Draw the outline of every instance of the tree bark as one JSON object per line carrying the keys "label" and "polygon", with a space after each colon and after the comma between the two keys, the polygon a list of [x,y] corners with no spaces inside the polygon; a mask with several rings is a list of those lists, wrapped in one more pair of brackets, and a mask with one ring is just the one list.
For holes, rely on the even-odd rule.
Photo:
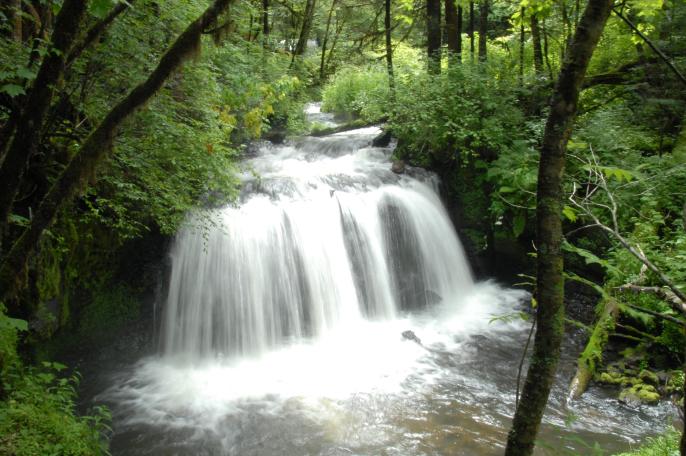
{"label": "tree bark", "polygon": [[385,41],[386,59],[390,93],[392,102],[395,102],[395,84],[393,62],[392,58],[393,50],[392,46],[391,11],[391,0],[385,0],[385,15],[384,19],[385,35]]}
{"label": "tree bark", "polygon": [[47,54],[40,67],[33,85],[27,96],[22,110],[17,121],[14,134],[4,155],[4,159],[0,167],[0,246],[9,215],[20,186],[22,178],[32,156],[37,148],[40,136],[39,132],[43,124],[56,88],[63,77],[65,66],[65,59],[81,29],[81,24],[87,9],[87,3],[82,0],[65,0],[59,13],[51,41],[54,51]]}
{"label": "tree bark", "polygon": [[487,61],[487,38],[488,24],[489,4],[489,0],[481,0],[480,5],[479,30],[479,34],[478,53],[479,61]]}
{"label": "tree bark", "polygon": [[[48,192],[37,209],[30,224],[14,244],[0,265],[0,301],[11,302],[9,298],[14,298],[25,284],[26,269],[28,260],[35,250],[42,234],[51,224],[57,212],[77,195],[94,175],[97,167],[109,154],[115,134],[124,121],[149,101],[169,77],[189,58],[196,54],[200,47],[203,33],[232,2],[232,0],[215,0],[198,19],[191,23],[172,45],[163,56],[155,69],[146,80],[137,86],[107,114],[102,121],[83,143],[78,154],[72,159]],[[18,313],[19,309],[9,309]]]}
{"label": "tree bark", "polygon": [[535,14],[532,14],[531,19],[531,28],[533,49],[534,61],[534,66],[535,72],[537,76],[541,76],[543,73],[543,55],[541,43],[541,36],[538,19]]}
{"label": "tree bark", "polygon": [[303,16],[303,20],[301,30],[298,41],[295,48],[294,55],[299,56],[304,54],[307,48],[307,41],[308,41],[312,25],[316,0],[306,0],[305,10]]}
{"label": "tree bark", "polygon": [[426,4],[427,12],[427,42],[428,64],[428,72],[431,74],[440,74],[441,56],[441,4],[440,0],[427,0]]}
{"label": "tree bark", "polygon": [[589,0],[587,7],[576,31],[568,58],[562,68],[551,103],[542,144],[537,187],[537,292],[538,308],[536,316],[537,330],[531,362],[519,404],[508,437],[506,456],[532,455],[536,437],[554,378],[559,358],[564,326],[564,290],[561,217],[562,207],[562,183],[564,171],[566,147],[576,113],[579,93],[590,60],[612,8],[612,0]]}

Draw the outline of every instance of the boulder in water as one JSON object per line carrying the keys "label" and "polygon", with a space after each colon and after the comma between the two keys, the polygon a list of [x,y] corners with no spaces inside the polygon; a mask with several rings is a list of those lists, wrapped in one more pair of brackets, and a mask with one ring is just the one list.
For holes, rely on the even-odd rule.
{"label": "boulder in water", "polygon": [[393,162],[391,169],[394,173],[399,174],[403,174],[405,171],[405,162],[402,160],[397,160]]}
{"label": "boulder in water", "polygon": [[372,140],[372,146],[375,147],[386,147],[390,144],[391,138],[391,132],[387,130],[383,131]]}
{"label": "boulder in water", "polygon": [[418,338],[414,332],[410,330],[407,330],[402,333],[402,336],[404,339],[413,341],[420,345],[422,345],[422,341]]}

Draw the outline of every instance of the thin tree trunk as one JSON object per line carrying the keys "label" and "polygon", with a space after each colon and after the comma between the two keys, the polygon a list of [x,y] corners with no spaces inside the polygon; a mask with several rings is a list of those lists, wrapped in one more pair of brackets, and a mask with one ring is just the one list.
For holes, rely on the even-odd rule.
{"label": "thin tree trunk", "polygon": [[312,25],[316,0],[306,0],[306,3],[301,30],[297,44],[295,50],[294,55],[299,56],[304,54],[307,48],[307,41],[308,41]]}
{"label": "thin tree trunk", "polygon": [[395,102],[395,84],[393,63],[392,56],[393,52],[392,43],[391,14],[391,0],[385,0],[385,15],[384,19],[385,37],[386,59],[390,93],[392,102]]}
{"label": "thin tree trunk", "polygon": [[541,37],[538,19],[535,14],[532,14],[531,19],[531,27],[532,39],[534,62],[534,67],[536,75],[540,77],[543,72],[543,54],[541,44]]}
{"label": "thin tree trunk", "polygon": [[28,94],[16,125],[14,135],[5,154],[5,158],[0,167],[0,246],[6,224],[25,172],[31,157],[36,151],[40,136],[37,132],[41,130],[56,88],[63,76],[65,68],[65,59],[79,33],[87,8],[86,2],[79,0],[65,0],[57,18],[55,29],[52,36],[51,44],[55,52],[48,53],[41,65],[33,85]]}
{"label": "thin tree trunk", "polygon": [[454,0],[445,0],[445,19],[446,39],[448,47],[450,64],[455,60],[459,54],[458,47],[458,29],[457,8]]}
{"label": "thin tree trunk", "polygon": [[21,13],[22,9],[22,0],[12,0],[10,8],[11,8],[12,37],[15,41],[20,42],[23,40],[23,36],[22,23],[23,22]]}
{"label": "thin tree trunk", "polygon": [[269,0],[263,0],[262,4],[263,8],[262,13],[262,30],[263,36],[266,40],[270,33],[269,20]]}
{"label": "thin tree trunk", "polygon": [[428,64],[428,72],[432,74],[440,74],[441,56],[441,4],[440,0],[426,0],[427,16],[427,42]]}
{"label": "thin tree trunk", "polygon": [[325,58],[331,22],[335,8],[337,0],[333,0],[328,14],[326,25],[324,38],[322,44],[321,56],[320,69],[320,79],[324,80],[323,79],[325,75]]}
{"label": "thin tree trunk", "polygon": [[487,61],[487,38],[488,24],[489,4],[489,0],[481,0],[480,5],[479,35],[478,52],[479,61]]}
{"label": "thin tree trunk", "polygon": [[462,44],[463,22],[463,10],[462,6],[458,6],[457,9],[457,48],[456,50],[458,63],[461,63],[462,57]]}
{"label": "thin tree trunk", "polygon": [[470,0],[469,5],[469,25],[470,47],[470,58],[473,63],[475,52],[475,34],[474,36],[475,28],[475,21],[474,6],[474,2]]}
{"label": "thin tree trunk", "polygon": [[521,13],[520,36],[520,41],[519,64],[519,83],[520,87],[523,87],[524,81],[524,63],[525,41],[525,26],[524,28],[525,7],[522,7],[520,11]]}
{"label": "thin tree trunk", "polygon": [[535,337],[533,354],[521,397],[508,438],[505,456],[532,455],[536,437],[554,378],[559,358],[564,326],[564,290],[561,217],[563,192],[562,183],[564,172],[566,147],[576,113],[579,93],[590,60],[612,8],[613,0],[590,0],[574,36],[569,56],[562,68],[551,103],[542,144],[537,187],[537,289],[536,294],[538,305],[536,316],[537,332]]}
{"label": "thin tree trunk", "polygon": [[548,37],[547,29],[545,23],[545,18],[543,18],[541,23],[541,27],[543,38],[544,56],[551,82],[554,78],[554,75],[551,64],[549,56],[549,52]]}
{"label": "thin tree trunk", "polygon": [[[149,101],[169,77],[189,58],[196,54],[200,48],[203,33],[230,4],[233,0],[215,0],[201,16],[189,25],[162,57],[156,68],[145,81],[137,86],[107,114],[102,121],[83,143],[78,154],[72,159],[53,185],[39,205],[30,224],[14,244],[0,265],[0,301],[10,302],[25,285],[27,263],[30,256],[34,253],[42,234],[51,224],[58,211],[72,200],[87,184],[96,172],[97,166],[106,159],[111,149],[114,136],[124,121]],[[19,309],[10,309],[17,313]]]}

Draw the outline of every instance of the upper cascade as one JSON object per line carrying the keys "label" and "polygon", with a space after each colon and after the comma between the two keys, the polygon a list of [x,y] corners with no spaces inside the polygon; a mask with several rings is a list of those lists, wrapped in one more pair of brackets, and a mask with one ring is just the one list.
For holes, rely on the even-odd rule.
{"label": "upper cascade", "polygon": [[189,226],[178,234],[171,252],[171,276],[162,325],[161,341],[164,354],[204,357],[253,355],[348,325],[352,328],[362,319],[388,319],[403,311],[421,308],[439,301],[450,302],[473,287],[473,279],[459,240],[437,194],[437,178],[421,169],[401,176],[390,171],[390,148],[374,148],[369,146],[378,129],[368,128],[322,138],[305,138],[283,146],[261,146],[254,157],[245,162],[244,189],[239,206],[216,210],[217,224],[200,229]]}

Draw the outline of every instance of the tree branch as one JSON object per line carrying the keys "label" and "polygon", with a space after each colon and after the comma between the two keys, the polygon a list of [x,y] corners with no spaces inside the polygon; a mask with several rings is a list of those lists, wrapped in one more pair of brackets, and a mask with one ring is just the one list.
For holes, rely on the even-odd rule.
{"label": "tree branch", "polygon": [[625,16],[617,9],[613,7],[613,12],[621,19],[637,34],[645,41],[648,45],[669,67],[680,80],[686,85],[686,77],[679,71],[665,54],[644,34]]}

